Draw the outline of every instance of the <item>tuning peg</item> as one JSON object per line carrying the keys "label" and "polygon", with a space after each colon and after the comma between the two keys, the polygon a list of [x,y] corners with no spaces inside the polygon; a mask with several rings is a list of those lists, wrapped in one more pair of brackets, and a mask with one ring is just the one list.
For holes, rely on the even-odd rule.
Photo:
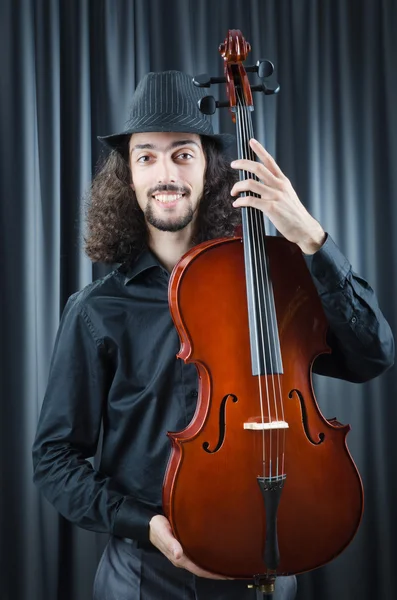
{"label": "tuning peg", "polygon": [[257,73],[258,69],[258,66],[256,65],[251,65],[249,66],[244,66],[244,70],[247,72],[253,72]]}
{"label": "tuning peg", "polygon": [[258,76],[261,79],[266,78],[272,75],[274,71],[274,66],[272,62],[266,59],[259,59],[256,64]]}
{"label": "tuning peg", "polygon": [[216,108],[229,107],[229,102],[225,101],[220,102],[215,100],[214,96],[205,96],[197,102],[200,110],[203,114],[211,115],[216,112]]}
{"label": "tuning peg", "polygon": [[251,86],[251,91],[254,92],[261,92],[265,94],[266,95],[270,95],[278,93],[280,89],[280,85],[279,84],[274,88],[270,88],[265,85],[264,83],[259,85],[253,86]]}
{"label": "tuning peg", "polygon": [[198,101],[199,110],[203,113],[209,115],[213,115],[216,111],[216,101],[214,97],[212,96],[206,96],[204,97]]}
{"label": "tuning peg", "polygon": [[265,59],[259,59],[255,65],[247,66],[244,67],[246,72],[254,72],[258,74],[259,78],[263,79],[264,78],[268,77],[273,74],[274,69],[274,65],[269,60]]}
{"label": "tuning peg", "polygon": [[224,77],[211,77],[207,75],[209,74],[201,74],[199,75],[194,77],[192,81],[195,86],[200,87],[210,87],[210,85],[220,83],[226,83],[226,78]]}

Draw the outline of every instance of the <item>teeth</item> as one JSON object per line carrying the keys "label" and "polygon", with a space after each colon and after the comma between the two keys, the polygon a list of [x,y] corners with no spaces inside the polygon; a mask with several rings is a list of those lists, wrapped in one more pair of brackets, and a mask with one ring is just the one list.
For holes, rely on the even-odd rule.
{"label": "teeth", "polygon": [[165,195],[156,195],[153,197],[157,198],[155,199],[163,203],[166,203],[175,201],[181,198],[182,196],[182,194],[172,195],[169,194]]}

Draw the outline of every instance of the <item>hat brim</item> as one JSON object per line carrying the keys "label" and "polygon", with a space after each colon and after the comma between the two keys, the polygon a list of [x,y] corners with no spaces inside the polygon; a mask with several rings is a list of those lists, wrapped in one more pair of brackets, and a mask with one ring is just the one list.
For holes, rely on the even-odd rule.
{"label": "hat brim", "polygon": [[[127,131],[122,133],[105,136],[98,136],[97,139],[108,148],[118,151],[124,158],[128,158],[128,146],[131,135],[139,132],[135,130],[131,131]],[[212,139],[219,147],[223,151],[230,150],[236,143],[236,137],[230,134],[205,134],[189,131],[180,130],[181,133],[194,133]],[[159,127],[155,128],[150,128],[145,130],[145,133],[152,131],[155,132],[178,132],[179,130],[175,126],[171,129]]]}

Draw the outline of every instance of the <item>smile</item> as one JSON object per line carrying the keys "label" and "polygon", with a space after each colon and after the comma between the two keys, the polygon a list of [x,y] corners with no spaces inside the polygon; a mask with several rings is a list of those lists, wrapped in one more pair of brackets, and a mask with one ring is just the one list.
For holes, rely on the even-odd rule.
{"label": "smile", "polygon": [[156,199],[156,200],[164,204],[167,204],[175,202],[182,198],[185,194],[157,194],[152,197]]}

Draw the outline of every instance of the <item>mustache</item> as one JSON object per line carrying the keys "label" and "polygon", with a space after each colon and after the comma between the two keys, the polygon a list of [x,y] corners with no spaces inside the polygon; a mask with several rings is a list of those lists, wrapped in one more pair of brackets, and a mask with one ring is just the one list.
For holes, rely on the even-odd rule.
{"label": "mustache", "polygon": [[148,191],[148,196],[150,197],[157,193],[166,192],[173,192],[177,194],[185,194],[185,195],[189,194],[189,190],[184,186],[180,186],[175,184],[164,184],[162,185],[158,185],[152,188]]}

